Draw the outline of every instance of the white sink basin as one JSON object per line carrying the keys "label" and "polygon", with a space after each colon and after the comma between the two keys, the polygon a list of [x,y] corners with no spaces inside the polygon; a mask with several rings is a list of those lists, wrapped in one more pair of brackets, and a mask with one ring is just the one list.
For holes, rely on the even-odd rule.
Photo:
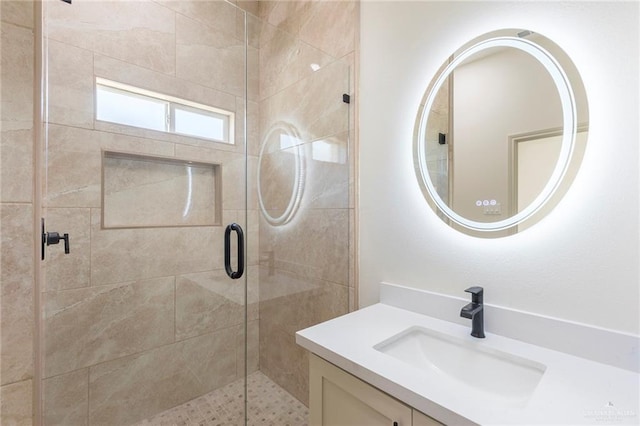
{"label": "white sink basin", "polygon": [[456,337],[420,327],[412,327],[374,346],[375,349],[420,369],[426,369],[431,373],[439,375],[440,379],[453,381],[455,386],[463,386],[495,401],[499,400],[508,405],[520,405],[530,397],[547,369],[543,364],[491,348],[483,344],[482,340],[472,341]]}

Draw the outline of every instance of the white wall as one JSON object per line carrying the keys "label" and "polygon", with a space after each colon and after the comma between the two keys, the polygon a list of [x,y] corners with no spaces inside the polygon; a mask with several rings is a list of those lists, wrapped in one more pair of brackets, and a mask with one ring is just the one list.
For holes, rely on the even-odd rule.
{"label": "white wall", "polygon": [[[632,333],[639,333],[639,173],[639,48],[639,3],[549,2],[364,2],[361,7],[360,160],[360,306],[378,302],[378,283],[384,281],[459,296],[470,285],[485,286],[485,302]],[[590,124],[589,141],[581,169],[569,192],[551,214],[528,230],[509,237],[493,239],[474,238],[454,231],[437,218],[424,199],[414,172],[412,150],[414,124],[419,103],[432,76],[450,53],[476,36],[501,28],[526,28],[551,38],[567,52],[580,70],[589,100]]]}
{"label": "white wall", "polygon": [[[453,175],[454,187],[452,208],[466,218],[481,222],[503,220],[510,216],[509,137],[525,133],[562,127],[562,108],[558,92],[550,75],[542,65],[529,54],[515,49],[506,49],[456,68],[453,81],[453,103],[454,107],[453,122]],[[495,199],[502,205],[502,215],[485,217],[483,208],[475,205],[477,199]],[[551,153],[549,162],[555,166],[560,149]]]}

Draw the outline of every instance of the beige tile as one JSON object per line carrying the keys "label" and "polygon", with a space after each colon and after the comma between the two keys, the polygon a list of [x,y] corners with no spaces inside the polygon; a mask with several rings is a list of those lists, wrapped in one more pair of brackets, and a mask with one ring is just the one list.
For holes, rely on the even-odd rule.
{"label": "beige tile", "polygon": [[228,2],[223,0],[204,1],[160,0],[158,3],[185,16],[198,22],[227,36],[236,36],[237,32],[236,28],[237,24],[236,20],[237,8]]}
{"label": "beige tile", "polygon": [[309,10],[312,2],[306,0],[300,1],[276,1],[261,1],[259,10],[261,18],[271,25],[276,27],[281,30],[295,35],[299,32],[301,24],[301,19]]}
{"label": "beige tile", "polygon": [[46,155],[47,168],[44,204],[48,207],[101,207],[101,163],[102,157],[101,150],[111,150],[165,156],[173,155],[174,145],[170,143],[103,132],[83,129],[66,126],[49,125],[48,148]]}
{"label": "beige tile", "polygon": [[43,287],[44,291],[62,290],[90,286],[90,209],[70,208],[47,208],[46,213],[46,232],[58,232],[61,236],[65,233],[69,233],[69,240],[70,254],[64,254],[64,240],[57,245],[50,245],[45,250],[45,259],[43,263],[44,274]]}
{"label": "beige tile", "polygon": [[0,387],[0,424],[4,425],[19,426],[29,426],[34,424],[32,416],[32,402],[33,398],[32,389],[32,379],[23,381]]}
{"label": "beige tile", "polygon": [[247,231],[246,241],[247,239],[247,257],[246,261],[249,266],[258,265],[260,261],[259,226],[260,222],[260,214],[258,210],[247,210],[247,216],[248,224],[244,224]]}
{"label": "beige tile", "polygon": [[348,69],[343,62],[337,61],[320,69],[307,78],[303,79],[261,102],[260,107],[260,118],[261,140],[265,138],[275,123],[282,122],[296,129],[296,133],[305,141],[310,141],[348,131],[348,105],[342,102],[342,94],[348,92]]}
{"label": "beige tile", "polygon": [[311,75],[319,69],[333,62],[334,58],[318,49],[302,41],[290,33],[275,29],[265,35],[265,40],[262,40],[260,51],[260,99],[264,99]]}
{"label": "beige tile", "polygon": [[212,147],[217,150],[229,152],[243,152],[243,147],[236,144],[224,143],[195,137],[191,137],[172,133],[141,128],[102,121],[95,121],[95,130],[107,133],[112,133],[129,136],[137,138],[150,140],[164,144],[170,143],[196,147],[202,147],[208,149]]}
{"label": "beige tile", "polygon": [[[258,159],[250,157],[246,160],[244,154],[228,152],[200,147],[195,147],[180,145],[176,145],[176,156],[181,158],[190,159],[199,159],[200,161],[215,162],[222,165],[222,176],[223,210],[243,210],[247,205],[249,209],[257,209],[257,201],[255,196],[252,195],[256,193],[256,181],[251,174],[254,169]],[[245,171],[248,162],[250,168],[248,180],[246,171]],[[247,193],[245,182],[247,180],[249,193]]]}
{"label": "beige tile", "polygon": [[320,323],[344,314],[348,312],[348,288],[344,286],[298,276],[292,273],[277,270],[272,276],[266,276],[261,273],[260,302],[260,320],[276,325],[280,329],[292,335],[297,331]]}
{"label": "beige tile", "polygon": [[88,369],[82,369],[77,371],[43,380],[43,424],[48,425],[83,426],[88,424],[87,412],[88,408]]}
{"label": "beige tile", "polygon": [[249,155],[246,162],[247,166],[246,177],[247,175],[247,193],[246,208],[250,210],[258,210],[259,206],[257,192],[257,179],[258,157]]}
{"label": "beige tile", "polygon": [[[75,2],[72,7],[62,2],[46,2],[45,15],[49,38],[157,71],[169,74],[175,74],[175,12],[150,0],[134,2],[116,1]],[[119,19],[112,19],[115,15]]]}
{"label": "beige tile", "polygon": [[[100,55],[95,55],[95,72],[96,76],[164,94],[230,111],[234,111],[236,104],[234,95],[217,90],[179,78],[119,60]],[[205,2],[187,2],[179,1],[180,4],[207,3]]]}
{"label": "beige tile", "polygon": [[[221,329],[243,324],[245,307],[245,292],[244,279],[233,280],[227,276],[225,269],[200,273],[177,276],[176,285],[176,340],[183,340],[187,338],[212,332]],[[253,298],[257,303],[257,293]]]}
{"label": "beige tile", "polygon": [[212,227],[177,227],[155,228],[113,229],[101,229],[100,210],[94,209],[92,213],[91,262],[91,282],[93,286],[128,281],[218,269],[223,267],[224,228],[220,226]]}
{"label": "beige tile", "polygon": [[223,250],[219,248],[224,247],[224,227],[220,226],[214,227],[188,227],[177,230],[177,234],[168,232],[166,236],[168,240],[165,246],[170,248],[173,244],[175,251],[169,254],[175,263],[175,275],[216,269],[222,267],[223,263]]}
{"label": "beige tile", "polygon": [[160,161],[145,157],[126,155],[105,155],[103,162],[103,227],[108,228],[131,227],[219,225],[221,218],[221,196],[216,189],[219,184],[219,166],[212,164],[192,164],[182,161]]}
{"label": "beige tile", "polygon": [[255,16],[259,16],[259,9],[260,5],[258,0],[238,0],[237,2],[237,6],[242,9]]}
{"label": "beige tile", "polygon": [[[48,131],[48,148],[44,154],[46,169],[43,175],[43,207],[99,207],[101,202],[100,192],[101,178],[101,161],[100,146],[96,142],[98,134],[94,132],[65,126],[51,125]],[[69,167],[72,163],[74,167]]]}
{"label": "beige tile", "polygon": [[357,258],[357,253],[356,246],[357,248],[356,229],[356,218],[355,209],[349,209],[349,238],[348,242],[349,246],[349,275],[348,286],[352,289],[357,288],[357,280],[356,276],[358,259]]}
{"label": "beige tile", "polygon": [[329,65],[335,61],[335,58],[319,49],[303,41],[299,41],[299,46],[300,50],[299,54],[299,58],[297,62],[298,74],[298,80],[301,80],[305,78],[310,77],[316,72],[324,67]]}
{"label": "beige tile", "polygon": [[352,128],[349,132],[349,136],[347,141],[349,156],[348,160],[349,174],[349,208],[354,209],[356,208],[357,195],[357,188],[358,184],[357,177],[357,166],[358,156],[356,135],[356,131]]}
{"label": "beige tile", "polygon": [[[264,38],[263,32],[268,32],[270,28],[274,30],[276,28],[266,23],[258,17],[251,14],[247,14],[237,13],[237,20],[242,22],[242,26],[237,26],[239,32],[245,32],[245,26],[244,19],[246,15],[246,32],[248,40],[247,45],[258,50],[259,51],[262,39]],[[237,38],[244,40],[244,33],[242,38],[238,33]]]}
{"label": "beige tile", "polygon": [[[246,102],[243,97],[236,97],[234,140],[234,144],[236,147],[236,152],[247,152],[250,150],[256,150],[255,141],[257,139],[258,131],[257,125],[258,107],[258,102],[250,102],[251,111],[245,109]],[[245,121],[249,137],[245,139]],[[245,113],[248,118],[249,119],[245,119]]]}
{"label": "beige tile", "polygon": [[90,389],[89,415],[91,424],[98,425],[130,424],[197,397],[232,382],[236,375],[236,327],[162,347],[140,354],[101,364],[91,368],[89,385]]}
{"label": "beige tile", "polygon": [[251,46],[252,44],[252,40],[248,35],[248,31],[245,34],[245,30],[248,30],[247,26],[245,25],[248,21],[252,19],[251,15],[237,5],[237,0],[232,0],[228,3],[231,3],[236,6],[235,20],[236,24],[236,32],[235,37],[239,40],[243,41],[247,40],[249,42],[247,44]]}
{"label": "beige tile", "polygon": [[93,128],[94,118],[94,86],[93,63],[93,53],[88,50],[78,48],[68,44],[50,40],[47,44],[47,82],[48,86],[47,97],[47,122],[86,128]]}
{"label": "beige tile", "polygon": [[[183,79],[167,75],[103,56],[97,55],[95,59],[95,71],[97,76],[111,80],[123,83],[186,100],[218,108],[235,113],[236,129],[242,129],[243,111],[236,102],[236,96],[228,93]],[[236,140],[236,144],[217,143],[210,141],[181,135],[162,132],[105,122],[97,121],[95,125],[96,129],[113,132],[187,145],[199,146],[229,151],[240,151],[245,140],[241,139]]]}
{"label": "beige tile", "polygon": [[260,58],[260,99],[266,98],[295,83],[298,79],[300,44],[296,37],[286,32],[277,30],[273,34],[269,41],[262,45],[259,52]]}
{"label": "beige tile", "polygon": [[33,90],[34,72],[34,39],[33,30],[2,22],[0,39],[2,46],[2,55],[0,71],[0,81],[2,85],[2,92],[0,96],[2,131],[19,130],[33,129],[33,100],[34,94]]}
{"label": "beige tile", "polygon": [[236,364],[237,368],[237,377],[240,378],[245,377],[245,353],[246,355],[246,373],[251,374],[259,370],[259,320],[255,320],[247,322],[246,344],[245,348],[245,330],[244,326],[239,326],[236,338],[237,340]]}
{"label": "beige tile", "polygon": [[261,266],[260,283],[260,369],[289,392],[305,403],[308,389],[307,353],[295,345],[295,331],[300,330],[346,313],[348,309],[348,287],[297,276],[293,274],[277,270],[270,274],[268,268]]}
{"label": "beige tile", "polygon": [[[177,144],[175,148],[175,156],[182,159],[209,162],[225,165],[234,163],[244,159],[244,144],[238,144],[231,149],[224,149],[226,144],[210,144],[191,145],[185,144]],[[233,209],[233,207],[229,207],[225,205],[224,209]]]}
{"label": "beige tile", "polygon": [[33,298],[34,291],[33,252],[33,213],[32,206],[23,204],[19,205],[2,204],[0,208],[1,261],[0,268],[1,293],[0,322],[0,376],[2,385],[27,379],[33,377],[33,335],[34,331]]}
{"label": "beige tile", "polygon": [[262,372],[304,404],[308,406],[308,351],[296,344],[294,335],[283,331],[271,323],[261,320],[260,327],[260,367]]}
{"label": "beige tile", "polygon": [[301,22],[299,35],[302,40],[330,54],[336,58],[342,57],[355,49],[355,40],[358,18],[358,3],[354,1],[319,1],[311,2],[311,6],[307,10]]}
{"label": "beige tile", "polygon": [[45,293],[44,298],[44,330],[45,378],[110,360],[173,342],[174,334],[174,278],[170,277],[124,284]]}
{"label": "beige tile", "polygon": [[21,130],[9,131],[1,130],[0,135],[0,199],[4,202],[31,202],[33,198],[33,132],[30,130]]}
{"label": "beige tile", "polygon": [[349,129],[349,105],[343,102],[343,93],[349,93],[349,68],[341,61],[336,61],[322,68],[306,79],[301,81],[297,89],[304,93],[304,98],[299,112],[302,120],[304,132],[309,135],[304,139],[313,140],[341,133]]}
{"label": "beige tile", "polygon": [[260,94],[261,67],[260,66],[260,49],[249,46],[246,50],[246,67],[247,76],[246,80],[247,88],[247,97],[249,101],[258,101]]}
{"label": "beige tile", "polygon": [[174,228],[159,229],[156,232],[164,237],[163,244],[159,247],[172,247],[175,249],[158,258],[165,258],[170,266],[172,261],[174,265],[174,275],[177,275],[219,269],[223,267],[224,226],[215,226],[213,227],[196,227]]}
{"label": "beige tile", "polygon": [[245,54],[244,43],[232,36],[181,15],[176,16],[176,75],[181,78],[235,95],[242,96],[244,92],[244,78]]}
{"label": "beige tile", "polygon": [[357,146],[358,124],[357,119],[358,115],[358,96],[357,92],[358,82],[357,64],[358,58],[355,53],[351,53],[341,60],[349,70],[349,89],[347,93],[352,96],[352,100],[348,107],[349,111],[348,140],[349,164],[349,207],[354,209],[356,204],[357,168],[358,155]]}
{"label": "beige tile", "polygon": [[358,304],[356,298],[356,289],[350,286],[349,291],[349,312],[353,312],[357,310],[358,308]]}
{"label": "beige tile", "polygon": [[1,15],[2,21],[29,28],[34,28],[34,2],[19,0],[5,0],[1,2]]}
{"label": "beige tile", "polygon": [[327,209],[323,210],[300,210],[291,222],[284,226],[274,227],[261,218],[260,231],[260,246],[274,251],[276,269],[283,269],[293,272],[302,277],[321,279],[343,285],[347,285],[348,279],[348,252],[349,242],[348,238],[349,222],[347,209]]}
{"label": "beige tile", "polygon": [[[302,197],[307,182],[306,169],[307,163],[303,144],[295,147],[286,149],[279,149],[282,134],[275,132],[267,140],[259,160],[259,176],[258,189],[262,202],[261,206],[274,218],[284,218],[289,206],[299,205],[299,201]],[[275,147],[272,151],[269,147]]]}
{"label": "beige tile", "polygon": [[259,102],[248,101],[248,107],[246,111],[247,117],[247,141],[245,146],[244,127],[245,122],[244,117],[245,109],[245,103],[243,97],[236,97],[236,124],[235,143],[240,147],[239,151],[245,152],[245,150],[251,155],[259,155]]}
{"label": "beige tile", "polygon": [[323,138],[306,144],[303,151],[306,165],[306,181],[303,204],[303,208],[326,209],[331,208],[336,209],[347,208],[349,204],[348,194],[349,184],[348,141],[346,132],[336,135]]}

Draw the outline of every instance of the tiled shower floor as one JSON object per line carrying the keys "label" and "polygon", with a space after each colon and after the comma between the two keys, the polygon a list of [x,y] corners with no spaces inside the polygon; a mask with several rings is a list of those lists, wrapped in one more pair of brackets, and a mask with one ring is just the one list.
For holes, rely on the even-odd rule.
{"label": "tiled shower floor", "polygon": [[[243,380],[241,379],[203,396],[139,422],[134,426],[185,426],[189,425],[206,426],[240,426],[244,425],[242,413],[244,409],[243,402]],[[248,426],[308,426],[308,408],[271,380],[261,372],[255,372],[247,377],[248,393]]]}

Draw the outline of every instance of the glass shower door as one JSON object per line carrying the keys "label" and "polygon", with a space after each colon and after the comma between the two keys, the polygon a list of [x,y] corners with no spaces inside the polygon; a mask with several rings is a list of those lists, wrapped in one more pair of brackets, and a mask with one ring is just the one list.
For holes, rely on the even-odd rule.
{"label": "glass shower door", "polygon": [[[67,3],[55,0],[43,2],[44,121],[42,163],[42,213],[44,229],[40,314],[41,413],[45,425],[102,425],[157,424],[160,420],[198,422],[216,419],[225,424],[245,424],[246,333],[247,299],[258,297],[246,281],[257,275],[257,266],[252,266],[251,236],[255,226],[247,222],[247,166],[245,124],[247,101],[245,14],[227,2],[179,1],[99,1]],[[165,411],[195,399],[201,408]],[[64,242],[55,235],[68,234],[69,253],[65,255]],[[243,228],[247,241],[244,247],[237,246]],[[238,253],[250,256],[244,263]],[[226,226],[237,223],[225,234]]]}
{"label": "glass shower door", "polygon": [[[349,103],[351,69],[348,57],[319,45],[306,31],[294,32],[285,25],[278,27],[252,19],[248,23],[250,34],[257,34],[257,39],[250,39],[260,50],[258,128],[258,142],[249,156],[256,159],[256,187],[259,228],[259,307],[256,318],[247,322],[259,340],[258,348],[249,351],[248,390],[248,424],[260,424],[264,418],[273,424],[307,425],[308,396],[308,352],[295,343],[295,332],[346,313],[353,293],[352,198],[352,156],[350,141],[353,135],[349,124],[353,111]],[[349,12],[348,6],[331,7],[332,14],[327,16],[324,2],[304,3],[310,16],[318,15],[341,22],[340,17]]]}

